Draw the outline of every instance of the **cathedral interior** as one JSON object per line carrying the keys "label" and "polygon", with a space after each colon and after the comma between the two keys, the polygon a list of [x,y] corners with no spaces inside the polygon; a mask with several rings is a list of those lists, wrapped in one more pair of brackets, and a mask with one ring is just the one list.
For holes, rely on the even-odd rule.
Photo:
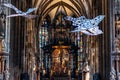
{"label": "cathedral interior", "polygon": [[[119,29],[120,19],[120,0],[0,0],[0,80],[120,80],[120,56],[119,58],[120,50],[120,33]],[[78,26],[74,26],[75,24],[79,25],[80,21],[77,22],[76,19],[80,19],[83,15],[87,20],[91,20],[100,15],[105,15],[104,19],[96,26],[104,33],[97,35],[86,35],[83,31],[71,32],[75,30],[73,29],[78,29]],[[69,15],[73,21],[67,20],[64,18]],[[94,21],[96,25],[97,22]]]}

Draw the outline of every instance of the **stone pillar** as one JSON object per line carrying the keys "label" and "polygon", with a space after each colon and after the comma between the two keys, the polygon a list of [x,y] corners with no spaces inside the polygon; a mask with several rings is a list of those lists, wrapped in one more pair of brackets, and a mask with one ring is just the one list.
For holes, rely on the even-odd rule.
{"label": "stone pillar", "polygon": [[[3,32],[4,30],[3,34],[4,34],[1,42],[3,43],[1,43],[2,45],[1,49],[3,50],[0,50],[1,51],[3,52],[3,57],[5,55],[3,63],[5,67],[4,66],[4,71],[6,80],[9,80],[10,73],[9,72],[9,56],[8,56],[10,52],[10,20],[8,17],[6,20],[6,15],[9,15],[10,14],[10,10],[8,8],[4,7],[3,8],[1,15],[3,12],[2,18],[1,16],[2,20],[1,18],[2,22],[3,26],[2,24],[3,28]],[[1,4],[6,2],[10,2],[10,0],[1,0],[0,4],[1,2]],[[7,55],[7,56],[6,57],[6,55]]]}
{"label": "stone pillar", "polygon": [[98,48],[99,52],[99,67],[100,79],[103,80],[109,80],[110,66],[111,65],[110,58],[111,49],[110,45],[111,47],[110,39],[111,41],[110,36],[112,33],[111,31],[110,33],[110,23],[112,22],[109,22],[110,18],[109,19],[110,15],[110,7],[109,9],[110,6],[109,5],[111,0],[110,1],[108,0],[103,0],[99,1],[96,1],[99,3],[98,8],[98,14],[104,14],[105,16],[105,18],[102,22],[100,26],[101,30],[102,28],[103,34],[99,36],[99,50]]}

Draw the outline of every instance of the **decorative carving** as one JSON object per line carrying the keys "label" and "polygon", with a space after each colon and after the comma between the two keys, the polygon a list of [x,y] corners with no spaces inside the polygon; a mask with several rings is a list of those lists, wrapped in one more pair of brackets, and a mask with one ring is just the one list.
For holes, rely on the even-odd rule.
{"label": "decorative carving", "polygon": [[120,45],[119,41],[120,41],[117,37],[116,39],[115,37],[114,42],[115,51],[119,51],[120,50],[119,47],[120,49]]}

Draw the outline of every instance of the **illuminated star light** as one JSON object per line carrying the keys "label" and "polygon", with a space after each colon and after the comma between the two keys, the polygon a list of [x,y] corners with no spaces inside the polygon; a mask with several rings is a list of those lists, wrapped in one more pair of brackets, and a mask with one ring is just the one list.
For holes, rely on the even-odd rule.
{"label": "illuminated star light", "polygon": [[28,18],[34,18],[38,16],[36,15],[32,15],[28,14],[36,10],[38,8],[30,8],[26,11],[28,12],[23,12],[15,7],[15,6],[9,3],[4,3],[3,5],[7,7],[12,8],[14,10],[16,10],[14,11],[18,14],[12,14],[7,16],[7,17],[11,17],[22,16]]}
{"label": "illuminated star light", "polygon": [[104,18],[106,16],[102,15],[100,15],[92,19],[88,19],[84,16],[82,16],[78,18],[74,18],[70,16],[65,17],[66,20],[72,21],[72,25],[74,26],[78,26],[72,31],[70,32],[81,32],[88,35],[98,35],[104,33],[99,29],[98,25]]}

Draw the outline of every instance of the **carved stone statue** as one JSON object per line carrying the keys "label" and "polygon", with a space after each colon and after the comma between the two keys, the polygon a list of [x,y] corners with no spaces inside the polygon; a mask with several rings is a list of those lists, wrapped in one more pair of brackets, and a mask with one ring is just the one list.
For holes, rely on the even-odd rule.
{"label": "carved stone statue", "polygon": [[6,43],[5,44],[5,39],[2,39],[2,51],[5,51]]}
{"label": "carved stone statue", "polygon": [[[112,66],[112,69],[110,73],[110,80],[116,80],[116,72],[114,68]],[[119,79],[118,78],[118,80],[119,80]]]}
{"label": "carved stone statue", "polygon": [[115,38],[114,41],[114,45],[116,50],[118,50],[120,45],[119,43],[119,39],[117,38]]}
{"label": "carved stone statue", "polygon": [[5,15],[6,14],[2,13],[0,15],[0,38],[4,38],[5,36],[5,23],[6,19],[5,21],[6,17],[5,19]]}
{"label": "carved stone statue", "polygon": [[5,76],[5,80],[9,80],[9,78],[10,74],[8,69],[7,68],[4,72]]}

